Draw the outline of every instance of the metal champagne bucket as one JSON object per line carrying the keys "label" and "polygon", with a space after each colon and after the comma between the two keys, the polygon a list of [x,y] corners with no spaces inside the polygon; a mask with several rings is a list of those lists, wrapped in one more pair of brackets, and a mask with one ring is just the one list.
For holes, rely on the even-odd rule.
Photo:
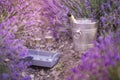
{"label": "metal champagne bucket", "polygon": [[73,47],[75,51],[83,52],[83,53],[90,48],[91,48],[95,45],[93,45],[93,41],[94,41],[96,37],[97,27],[97,21],[92,21],[91,19],[87,19],[81,18],[83,19],[77,19],[75,23],[74,21],[72,24],[71,31],[72,31],[73,43]]}

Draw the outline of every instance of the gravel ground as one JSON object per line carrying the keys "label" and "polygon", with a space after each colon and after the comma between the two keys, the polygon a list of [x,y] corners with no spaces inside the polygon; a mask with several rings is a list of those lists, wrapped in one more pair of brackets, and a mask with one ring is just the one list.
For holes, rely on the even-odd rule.
{"label": "gravel ground", "polygon": [[[55,40],[53,43],[51,47],[44,47],[46,46],[42,47],[42,50],[43,49],[49,51],[57,51],[61,53],[61,57],[58,63],[52,68],[45,68],[37,66],[32,66],[30,67],[28,72],[27,73],[31,76],[32,80],[64,80],[68,77],[66,76],[69,76],[71,71],[70,70],[71,68],[75,66],[79,63],[80,63],[80,59],[81,53],[79,52],[75,52],[73,48],[73,46],[72,39],[70,37],[63,33],[59,39],[59,40],[55,42]],[[43,45],[47,44],[47,43],[46,41]],[[41,49],[41,47],[39,47],[40,49]]]}

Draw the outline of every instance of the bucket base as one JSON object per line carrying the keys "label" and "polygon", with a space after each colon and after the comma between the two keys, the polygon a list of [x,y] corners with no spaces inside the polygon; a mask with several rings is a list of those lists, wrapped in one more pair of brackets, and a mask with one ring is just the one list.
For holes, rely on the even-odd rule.
{"label": "bucket base", "polygon": [[94,47],[94,44],[89,44],[85,45],[86,44],[82,45],[76,46],[73,47],[76,52],[84,53],[90,48]]}

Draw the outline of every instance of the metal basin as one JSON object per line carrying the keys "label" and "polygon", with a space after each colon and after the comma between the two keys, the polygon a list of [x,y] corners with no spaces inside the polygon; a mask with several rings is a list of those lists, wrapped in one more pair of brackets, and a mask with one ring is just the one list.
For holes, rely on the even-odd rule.
{"label": "metal basin", "polygon": [[29,48],[28,53],[27,57],[26,57],[23,59],[28,61],[28,59],[31,63],[31,65],[45,67],[50,67],[50,68],[54,66],[58,61],[60,57],[60,53],[52,52],[44,51],[32,49],[30,49]]}

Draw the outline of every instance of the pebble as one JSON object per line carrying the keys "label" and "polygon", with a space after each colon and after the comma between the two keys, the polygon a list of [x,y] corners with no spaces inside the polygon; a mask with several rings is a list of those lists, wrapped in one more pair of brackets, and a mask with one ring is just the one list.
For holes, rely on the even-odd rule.
{"label": "pebble", "polygon": [[30,74],[31,80],[36,80],[34,78],[34,74]]}

